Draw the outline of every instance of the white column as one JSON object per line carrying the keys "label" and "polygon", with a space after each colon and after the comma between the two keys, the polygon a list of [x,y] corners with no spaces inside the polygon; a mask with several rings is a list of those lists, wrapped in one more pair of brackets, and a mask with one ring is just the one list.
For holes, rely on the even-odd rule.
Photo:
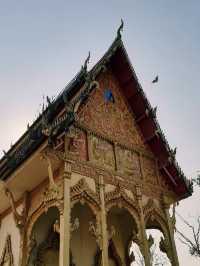
{"label": "white column", "polygon": [[71,211],[70,200],[70,192],[71,172],[71,163],[66,161],[65,160],[64,173],[63,179],[64,185],[64,202],[63,211],[60,216],[60,251],[59,262],[59,266],[69,266],[70,264],[70,215]]}
{"label": "white column", "polygon": [[170,252],[171,258],[168,259],[171,259],[171,262],[173,266],[179,266],[178,256],[177,253],[174,237],[174,230],[171,222],[171,218],[169,212],[169,206],[165,201],[164,204],[164,209],[167,223],[168,227],[168,235],[170,243]]}
{"label": "white column", "polygon": [[102,265],[105,266],[109,266],[108,261],[108,242],[107,225],[106,212],[105,207],[104,190],[104,183],[103,176],[100,176],[99,179],[100,193],[101,209],[101,213],[100,215],[101,219],[101,223],[102,241]]}
{"label": "white column", "polygon": [[142,194],[140,186],[137,186],[136,189],[136,194],[140,210],[140,228],[141,232],[142,248],[143,249],[142,252],[144,257],[145,265],[146,266],[151,266],[150,252],[149,247],[148,241],[147,237],[145,224],[144,217],[142,202]]}

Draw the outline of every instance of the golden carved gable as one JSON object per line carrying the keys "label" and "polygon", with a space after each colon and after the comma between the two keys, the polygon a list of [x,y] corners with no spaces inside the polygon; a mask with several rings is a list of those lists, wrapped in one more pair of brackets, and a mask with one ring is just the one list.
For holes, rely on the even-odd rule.
{"label": "golden carved gable", "polygon": [[[99,84],[97,88],[93,90],[84,104],[80,108],[78,114],[78,125],[87,133],[85,137],[88,141],[85,141],[85,149],[88,149],[88,160],[98,167],[105,170],[114,171],[120,176],[124,177],[127,182],[131,181],[142,182],[146,183],[145,190],[148,190],[147,194],[150,194],[154,196],[161,193],[161,189],[170,192],[166,189],[166,185],[159,173],[157,162],[150,149],[145,142],[135,121],[134,115],[127,104],[124,96],[117,79],[110,69],[100,75],[97,80]],[[110,101],[106,101],[105,96],[105,90],[111,90],[113,97]]]}
{"label": "golden carved gable", "polygon": [[[146,149],[141,136],[138,130],[134,124],[134,119],[133,115],[127,106],[124,99],[122,94],[120,93],[118,81],[114,76],[111,71],[108,70],[100,76],[98,81],[100,86],[95,90],[91,94],[88,99],[86,105],[81,108],[79,113],[80,121],[90,129],[103,135],[112,138],[113,141],[128,145],[135,146]],[[114,97],[114,104],[112,101],[106,102],[104,98],[104,93],[106,89],[111,90]]]}

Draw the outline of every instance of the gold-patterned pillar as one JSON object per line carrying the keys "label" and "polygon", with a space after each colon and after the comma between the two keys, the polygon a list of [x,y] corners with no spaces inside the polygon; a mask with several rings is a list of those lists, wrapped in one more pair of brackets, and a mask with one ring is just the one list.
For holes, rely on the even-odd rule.
{"label": "gold-patterned pillar", "polygon": [[63,179],[64,187],[63,191],[64,195],[64,199],[63,210],[60,215],[60,243],[59,266],[69,266],[70,264],[70,215],[71,211],[70,200],[70,192],[71,172],[71,162],[65,160],[64,167],[64,172]]}
{"label": "gold-patterned pillar", "polygon": [[143,209],[142,202],[142,195],[141,188],[140,186],[136,186],[136,192],[137,200],[139,205],[140,213],[140,222],[141,240],[141,245],[143,256],[144,256],[145,266],[151,266],[150,253],[149,245],[146,233],[146,229],[145,225]]}
{"label": "gold-patterned pillar", "polygon": [[167,227],[168,231],[169,247],[166,248],[169,250],[169,259],[170,259],[173,266],[179,266],[179,264],[177,252],[175,243],[174,234],[174,225],[172,223],[172,218],[170,216],[169,212],[170,204],[169,204],[167,199],[164,195],[163,198],[163,206],[167,223],[168,229]]}
{"label": "gold-patterned pillar", "polygon": [[101,219],[101,224],[102,242],[102,266],[109,266],[108,255],[108,242],[107,225],[106,213],[105,204],[105,197],[104,199],[105,188],[103,176],[99,176],[99,189],[101,205],[101,211],[100,215]]}
{"label": "gold-patterned pillar", "polygon": [[20,245],[19,260],[19,266],[25,266],[26,264],[27,257],[26,250],[26,245],[27,241],[26,240],[26,231],[24,230],[25,231],[21,232],[20,237]]}

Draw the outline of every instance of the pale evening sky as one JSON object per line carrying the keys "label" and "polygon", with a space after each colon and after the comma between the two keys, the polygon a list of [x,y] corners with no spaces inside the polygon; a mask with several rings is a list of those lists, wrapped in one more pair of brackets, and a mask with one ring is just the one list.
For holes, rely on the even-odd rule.
{"label": "pale evening sky", "polygon": [[[199,70],[200,66],[200,0],[186,0],[169,1],[159,0],[123,0],[107,0],[63,1],[59,0],[5,1],[0,0],[0,122],[0,158],[3,150],[8,150],[11,143],[15,142],[26,129],[27,123],[31,123],[41,109],[43,95],[55,96],[79,70],[87,55],[89,50],[91,51],[91,67],[102,56],[116,36],[116,31],[122,17],[125,23],[123,35],[123,40],[131,61],[145,92],[153,106],[158,106],[158,118],[168,140],[172,147],[177,147],[177,160],[187,175],[195,175],[196,170],[200,169],[200,124],[199,120],[200,78]],[[190,217],[191,221],[193,216],[200,212],[200,207],[198,207],[200,193],[197,190],[192,198],[181,203],[178,211],[185,217]],[[199,261],[187,255],[187,249],[177,242],[181,266],[191,266],[198,265]],[[152,86],[151,81],[158,73],[160,82]]]}

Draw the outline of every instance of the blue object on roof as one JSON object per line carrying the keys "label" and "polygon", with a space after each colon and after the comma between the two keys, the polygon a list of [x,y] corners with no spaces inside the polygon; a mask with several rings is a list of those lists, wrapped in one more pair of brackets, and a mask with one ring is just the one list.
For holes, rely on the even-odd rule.
{"label": "blue object on roof", "polygon": [[113,102],[114,104],[114,97],[112,91],[109,89],[105,89],[104,94],[104,98],[106,102]]}

